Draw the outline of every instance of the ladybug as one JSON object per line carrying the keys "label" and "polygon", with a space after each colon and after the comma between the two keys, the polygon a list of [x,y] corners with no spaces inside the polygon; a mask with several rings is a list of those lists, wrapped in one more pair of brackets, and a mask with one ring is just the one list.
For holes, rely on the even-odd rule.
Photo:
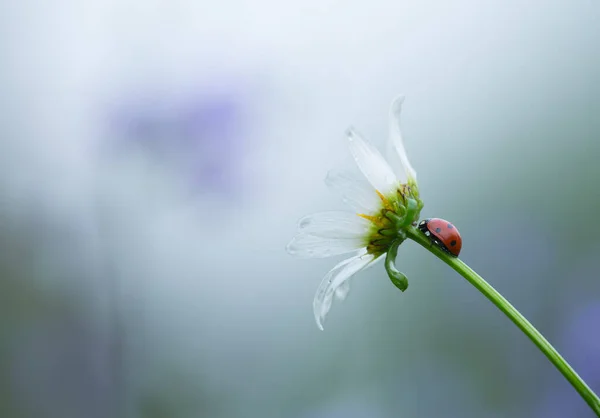
{"label": "ladybug", "polygon": [[456,227],[447,221],[439,218],[432,218],[430,219],[425,219],[419,223],[418,227],[424,234],[430,238],[432,242],[441,248],[441,249],[450,254],[457,257],[459,255],[462,245],[462,239]]}

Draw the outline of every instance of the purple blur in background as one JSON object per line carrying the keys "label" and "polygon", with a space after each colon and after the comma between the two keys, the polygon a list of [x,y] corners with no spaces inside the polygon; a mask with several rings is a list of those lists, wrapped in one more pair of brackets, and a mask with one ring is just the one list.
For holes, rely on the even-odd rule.
{"label": "purple blur in background", "polygon": [[210,193],[231,197],[240,187],[241,172],[239,168],[239,163],[246,145],[244,133],[247,124],[244,118],[246,99],[242,91],[234,89],[200,89],[182,96],[164,95],[150,95],[151,99],[143,99],[137,96],[126,100],[112,112],[109,124],[109,134],[118,140],[110,142],[110,149],[113,153],[130,152],[142,152],[146,157],[167,167],[181,177],[194,193]]}
{"label": "purple blur in background", "polygon": [[[562,355],[575,369],[596,394],[600,391],[600,335],[598,331],[600,322],[600,302],[593,302],[578,308],[572,316],[568,317],[564,324],[559,346],[564,347]],[[537,416],[547,418],[580,417],[578,418],[594,417],[595,415],[576,392],[565,382],[553,379],[553,384],[548,393]]]}

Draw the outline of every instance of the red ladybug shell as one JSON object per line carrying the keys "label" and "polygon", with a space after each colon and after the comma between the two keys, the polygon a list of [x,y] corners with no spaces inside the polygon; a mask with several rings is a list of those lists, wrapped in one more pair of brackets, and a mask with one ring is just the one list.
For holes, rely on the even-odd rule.
{"label": "red ladybug shell", "polygon": [[424,232],[428,231],[430,234],[430,238],[443,249],[453,255],[458,256],[461,250],[462,244],[461,236],[456,227],[449,222],[445,220],[437,218],[433,218],[424,221],[419,225],[421,230]]}

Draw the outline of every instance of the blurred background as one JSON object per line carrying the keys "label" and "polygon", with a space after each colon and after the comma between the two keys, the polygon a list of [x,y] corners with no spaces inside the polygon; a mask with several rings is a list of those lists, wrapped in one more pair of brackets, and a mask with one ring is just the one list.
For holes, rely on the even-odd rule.
{"label": "blurred background", "polygon": [[322,182],[328,169],[349,162],[342,132],[352,123],[378,146],[385,143],[388,105],[398,93],[404,93],[403,132],[425,204],[422,216],[447,218],[460,229],[464,242],[461,257],[507,297],[551,341],[596,392],[600,391],[600,223],[595,220],[600,210],[600,3],[592,0],[519,2],[437,1],[222,1],[61,0],[54,2],[0,1],[0,396],[0,416],[9,418],[318,417],[592,417],[585,403],[539,351],[504,316],[465,281],[416,244],[407,241],[400,249],[398,263],[410,279],[410,289],[402,295],[389,281],[381,265],[356,276],[348,300],[334,305],[324,332],[318,330],[312,315],[312,297],[323,275],[342,258],[305,261],[292,258],[284,250],[301,216],[317,211],[343,208]]}

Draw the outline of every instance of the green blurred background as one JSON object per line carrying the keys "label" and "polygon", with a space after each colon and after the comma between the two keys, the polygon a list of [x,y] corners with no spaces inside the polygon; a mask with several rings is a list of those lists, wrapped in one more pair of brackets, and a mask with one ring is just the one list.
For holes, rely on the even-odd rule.
{"label": "green blurred background", "polygon": [[397,292],[380,265],[355,277],[349,299],[334,306],[323,333],[316,328],[312,313],[312,297],[321,278],[338,260],[295,260],[283,251],[302,215],[341,207],[322,182],[327,169],[349,161],[342,133],[351,123],[378,145],[385,143],[388,105],[397,94],[404,93],[403,132],[425,204],[422,216],[447,218],[460,229],[463,239],[462,258],[499,290],[557,347],[596,392],[600,391],[600,282],[598,274],[600,189],[600,4],[596,1],[321,1],[288,2],[231,0],[222,2],[107,0],[0,3],[0,417],[80,418],[245,417],[592,417],[585,404],[540,352],[498,311],[460,277],[410,241],[400,248],[398,263],[411,281],[407,293]]}

